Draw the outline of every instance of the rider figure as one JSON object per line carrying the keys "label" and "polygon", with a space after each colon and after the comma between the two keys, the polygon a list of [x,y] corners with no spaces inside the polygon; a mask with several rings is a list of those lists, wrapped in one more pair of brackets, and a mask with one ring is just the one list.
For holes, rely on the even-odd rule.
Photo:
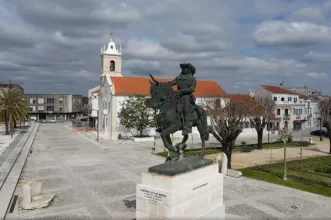
{"label": "rider figure", "polygon": [[183,63],[179,65],[182,70],[179,76],[177,76],[173,81],[169,82],[172,86],[177,85],[177,89],[176,91],[179,95],[180,96],[183,108],[184,119],[184,123],[182,133],[182,135],[188,135],[189,133],[189,129],[193,126],[190,124],[191,114],[191,109],[194,103],[195,103],[195,99],[193,93],[195,91],[196,85],[196,80],[194,76],[196,72],[195,68],[192,64],[188,63]]}

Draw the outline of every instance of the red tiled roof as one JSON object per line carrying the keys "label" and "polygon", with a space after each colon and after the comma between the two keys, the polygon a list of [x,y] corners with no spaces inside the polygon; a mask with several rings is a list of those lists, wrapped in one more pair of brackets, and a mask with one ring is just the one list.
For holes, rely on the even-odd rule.
{"label": "red tiled roof", "polygon": [[100,94],[100,91],[102,90],[98,89],[94,91],[91,93],[96,93]]}
{"label": "red tiled roof", "polygon": [[299,98],[301,99],[305,99],[303,100],[307,99],[307,96],[303,95],[304,94],[299,94]]}
{"label": "red tiled roof", "polygon": [[0,88],[13,88],[18,87],[23,90],[23,88],[18,84],[0,84]]}
{"label": "red tiled roof", "polygon": [[228,96],[230,99],[230,101],[238,102],[242,102],[248,105],[249,106],[247,110],[250,111],[252,115],[261,115],[263,112],[263,107],[256,102],[256,100],[247,94],[229,94]]}
{"label": "red tiled roof", "polygon": [[[115,89],[115,95],[150,95],[150,84],[149,82],[150,78],[128,77],[110,77],[110,78],[114,85]],[[197,80],[196,91],[195,89],[194,95],[197,97],[211,97],[226,96],[227,94],[218,84],[216,81]],[[168,82],[173,79],[161,78],[157,78],[155,79],[161,82]]]}
{"label": "red tiled roof", "polygon": [[294,92],[278,86],[260,85],[263,87],[263,88],[273,93],[284,94],[298,94]]}

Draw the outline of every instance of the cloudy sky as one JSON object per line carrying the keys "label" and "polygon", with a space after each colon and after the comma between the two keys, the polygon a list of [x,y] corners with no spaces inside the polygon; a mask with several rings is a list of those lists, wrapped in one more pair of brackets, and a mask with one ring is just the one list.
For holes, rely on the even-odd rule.
{"label": "cloudy sky", "polygon": [[215,80],[229,93],[245,93],[258,84],[278,85],[283,79],[286,86],[309,86],[316,89],[320,89],[327,94],[331,94],[330,78],[331,56],[331,1],[312,0],[154,0],[0,0],[0,83],[20,83],[28,93],[73,93],[86,95],[88,89],[97,85],[100,72],[100,46],[108,42],[112,31],[114,40],[123,48],[123,76],[147,76],[151,73],[157,76],[172,77],[179,73],[179,62],[190,62],[197,67],[197,78]]}

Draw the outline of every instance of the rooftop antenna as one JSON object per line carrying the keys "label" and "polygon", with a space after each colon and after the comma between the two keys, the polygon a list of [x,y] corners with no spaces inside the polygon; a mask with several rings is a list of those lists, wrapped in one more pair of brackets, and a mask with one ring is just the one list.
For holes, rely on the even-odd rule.
{"label": "rooftop antenna", "polygon": [[282,88],[284,84],[284,80],[282,80],[280,84],[280,85]]}

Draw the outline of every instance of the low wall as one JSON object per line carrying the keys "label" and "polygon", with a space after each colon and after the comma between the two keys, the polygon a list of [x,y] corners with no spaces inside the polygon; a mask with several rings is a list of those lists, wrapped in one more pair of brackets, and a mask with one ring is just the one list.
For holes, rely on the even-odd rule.
{"label": "low wall", "polygon": [[94,128],[74,128],[73,126],[72,131],[74,132],[89,131],[96,131],[96,128],[92,127]]}

